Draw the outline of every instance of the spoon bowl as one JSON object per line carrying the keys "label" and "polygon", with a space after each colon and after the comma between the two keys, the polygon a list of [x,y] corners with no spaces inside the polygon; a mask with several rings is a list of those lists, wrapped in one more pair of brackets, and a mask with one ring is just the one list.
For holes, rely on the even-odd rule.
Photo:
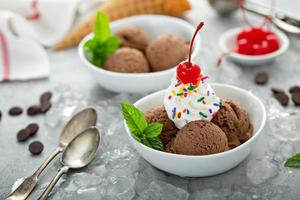
{"label": "spoon bowl", "polygon": [[95,156],[100,140],[99,132],[97,128],[90,128],[85,131],[76,137],[69,144],[63,154],[62,157],[61,161],[63,165],[68,166],[71,168],[80,168],[85,166],[91,162]]}
{"label": "spoon bowl", "polygon": [[85,130],[89,127],[95,126],[97,121],[97,114],[95,109],[92,108],[88,108],[81,111],[74,115],[70,121],[66,124],[59,138],[59,140],[60,146],[64,147],[68,145],[70,141],[72,141],[77,135]]}
{"label": "spoon bowl", "polygon": [[67,146],[62,156],[62,157],[61,161],[64,166],[60,169],[56,176],[55,176],[42,194],[40,198],[38,198],[42,200],[47,199],[47,198],[50,192],[51,192],[55,185],[63,174],[67,173],[69,169],[75,169],[84,167],[88,165],[95,157],[98,147],[100,143],[100,135],[99,131],[96,127],[92,127],[87,129],[74,138]]}

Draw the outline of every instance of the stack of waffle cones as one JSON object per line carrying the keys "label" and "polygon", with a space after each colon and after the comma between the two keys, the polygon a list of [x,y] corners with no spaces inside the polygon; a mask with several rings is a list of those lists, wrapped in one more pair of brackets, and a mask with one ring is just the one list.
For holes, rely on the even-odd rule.
{"label": "stack of waffle cones", "polygon": [[92,31],[96,20],[96,15],[99,10],[107,14],[111,21],[135,15],[146,14],[157,14],[174,16],[178,16],[182,14],[186,11],[190,9],[190,5],[188,0],[108,0],[95,10],[86,20],[78,25],[61,41],[55,45],[54,49],[62,49],[74,46],[78,44],[82,39],[84,37]]}

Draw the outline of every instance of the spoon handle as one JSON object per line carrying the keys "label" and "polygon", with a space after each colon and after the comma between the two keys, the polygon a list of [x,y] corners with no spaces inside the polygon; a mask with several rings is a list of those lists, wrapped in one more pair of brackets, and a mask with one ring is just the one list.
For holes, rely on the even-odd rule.
{"label": "spoon handle", "polygon": [[44,191],[40,197],[39,200],[45,200],[47,199],[50,192],[51,192],[55,185],[61,177],[63,174],[67,173],[67,172],[69,169],[69,167],[65,166],[61,168],[57,174],[52,180],[45,190]]}
{"label": "spoon handle", "polygon": [[48,159],[44,161],[41,165],[31,176],[27,177],[19,187],[6,198],[6,200],[23,200],[27,199],[27,198],[37,185],[38,179],[39,176],[42,172],[47,166],[58,154],[62,152],[62,148],[57,148],[48,158]]}

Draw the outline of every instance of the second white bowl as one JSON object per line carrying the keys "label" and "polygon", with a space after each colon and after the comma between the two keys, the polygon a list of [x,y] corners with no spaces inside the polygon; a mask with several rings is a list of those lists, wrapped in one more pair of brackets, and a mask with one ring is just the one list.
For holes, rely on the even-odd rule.
{"label": "second white bowl", "polygon": [[[78,48],[80,58],[84,63],[86,67],[91,74],[102,87],[108,90],[115,92],[143,93],[147,92],[156,91],[165,88],[169,85],[171,78],[175,72],[176,66],[170,69],[158,72],[144,73],[121,73],[105,70],[90,63],[86,58],[84,54],[83,47],[84,43],[93,37],[92,32],[82,40]],[[195,29],[191,24],[179,18],[157,15],[140,15],[112,22],[110,25],[113,33],[120,29],[127,27],[137,26],[143,29],[153,38],[165,34],[170,34],[183,37],[189,42],[194,33]],[[192,55],[192,59],[195,58],[199,51],[200,45],[200,40],[198,36],[195,41],[194,47]]]}
{"label": "second white bowl", "polygon": [[[261,133],[266,121],[266,112],[263,103],[255,96],[251,93],[245,90],[232,86],[221,84],[211,84],[217,95],[224,99],[231,99],[238,103],[249,112],[248,113],[254,128],[253,135],[247,142],[231,150],[224,152],[210,155],[198,156],[194,156],[174,154],[160,151],[150,148],[135,140],[132,136],[125,122],[125,125],[128,135],[135,148],[144,159],[154,166],[169,173],[186,177],[201,177],[214,175],[222,173],[236,166],[246,158],[254,147]],[[144,112],[163,105],[163,99],[166,91],[164,90],[147,96],[141,99],[134,104],[139,109]]]}
{"label": "second white bowl", "polygon": [[280,41],[280,48],[274,52],[263,55],[245,55],[234,52],[232,52],[232,50],[236,43],[236,39],[235,41],[236,35],[244,28],[241,27],[237,28],[231,29],[222,34],[219,40],[219,45],[221,49],[224,53],[229,53],[228,56],[229,58],[238,63],[250,66],[254,66],[263,64],[271,62],[281,55],[288,49],[289,45],[289,40],[287,36],[282,32],[276,29],[272,29],[272,30],[278,37]]}

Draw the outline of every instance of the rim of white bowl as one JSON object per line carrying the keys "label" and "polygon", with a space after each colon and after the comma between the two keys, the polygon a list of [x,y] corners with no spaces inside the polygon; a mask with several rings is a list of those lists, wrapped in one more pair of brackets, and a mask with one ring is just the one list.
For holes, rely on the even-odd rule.
{"label": "rim of white bowl", "polygon": [[290,43],[288,37],[281,31],[277,29],[273,28],[271,28],[272,31],[276,33],[276,34],[279,38],[281,43],[279,49],[271,53],[270,53],[263,55],[245,55],[234,52],[231,52],[231,51],[226,44],[226,42],[229,38],[233,37],[243,29],[246,27],[236,27],[238,28],[234,28],[227,31],[222,34],[219,40],[219,45],[221,49],[224,53],[229,53],[229,55],[228,56],[236,59],[243,60],[264,60],[276,57],[284,53],[288,48]]}
{"label": "rim of white bowl", "polygon": [[[259,127],[258,129],[252,137],[248,140],[239,146],[233,149],[231,149],[227,151],[213,154],[205,155],[186,155],[170,153],[153,149],[137,141],[133,138],[129,129],[125,121],[125,119],[123,122],[125,126],[127,134],[129,135],[130,139],[141,145],[145,148],[154,153],[159,153],[168,156],[178,157],[190,159],[208,158],[215,157],[221,157],[232,153],[238,151],[240,151],[240,149],[245,147],[245,145],[248,145],[258,137],[261,133],[265,125],[266,121],[266,111],[264,106],[262,102],[257,96],[246,90],[232,85],[217,83],[211,83],[212,87],[215,86],[220,86],[229,88],[237,90],[241,92],[242,93],[250,95],[257,101],[263,112],[263,117],[262,122]],[[156,95],[160,93],[163,93],[167,90],[161,90],[156,92],[155,92],[144,97],[140,99],[134,103],[135,106],[146,99]]]}
{"label": "rim of white bowl", "polygon": [[[151,75],[155,75],[154,76],[158,75],[169,74],[170,72],[175,70],[176,66],[166,70],[154,72],[146,73],[125,73],[115,72],[103,69],[89,62],[84,55],[83,46],[85,42],[93,37],[93,33],[90,33],[82,39],[78,47],[78,53],[81,60],[89,67],[97,71],[107,75],[114,76],[124,76],[133,78],[136,77],[145,77]],[[132,21],[141,21],[157,19],[162,19],[172,21],[182,25],[179,26],[183,26],[183,29],[187,29],[192,33],[194,33],[195,29],[195,27],[191,24],[181,19],[173,17],[161,15],[136,15],[138,16],[134,16],[123,19],[118,20],[111,22],[111,26],[112,28],[121,24],[125,24]],[[200,50],[201,42],[201,38],[200,40],[198,36],[195,40],[194,47],[191,57],[192,61],[196,57]]]}

